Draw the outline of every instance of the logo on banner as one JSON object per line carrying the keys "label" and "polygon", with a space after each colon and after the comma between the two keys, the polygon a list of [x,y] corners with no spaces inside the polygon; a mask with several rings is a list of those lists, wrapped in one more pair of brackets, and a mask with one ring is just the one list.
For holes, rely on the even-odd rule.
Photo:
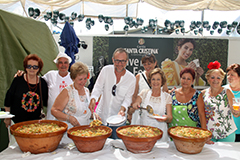
{"label": "logo on banner", "polygon": [[138,44],[143,45],[145,42],[146,41],[142,38],[138,40]]}

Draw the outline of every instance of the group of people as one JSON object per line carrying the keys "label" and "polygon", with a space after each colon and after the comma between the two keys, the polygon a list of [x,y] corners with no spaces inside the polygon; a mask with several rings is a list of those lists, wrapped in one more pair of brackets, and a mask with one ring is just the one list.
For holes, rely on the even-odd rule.
{"label": "group of people", "polygon": [[[160,128],[164,134],[161,141],[166,142],[169,140],[167,133],[168,127],[177,126],[190,126],[199,127],[210,130],[213,134],[212,140],[206,143],[211,144],[218,141],[235,141],[235,133],[237,136],[236,140],[239,141],[240,131],[240,113],[240,109],[236,110],[233,109],[233,97],[240,97],[240,65],[236,64],[230,65],[227,69],[227,77],[230,85],[222,86],[225,73],[220,67],[220,63],[216,62],[211,62],[208,66],[208,70],[205,76],[210,87],[202,91],[198,91],[191,86],[194,84],[205,83],[200,77],[203,73],[202,68],[191,63],[189,64],[185,63],[186,58],[193,49],[195,45],[190,41],[184,41],[177,46],[178,52],[178,57],[173,63],[179,62],[184,66],[179,75],[179,79],[174,81],[174,85],[181,85],[180,88],[169,90],[167,86],[168,74],[164,72],[165,68],[160,69],[157,64],[157,60],[153,54],[147,54],[142,57],[142,63],[145,70],[135,76],[126,69],[128,58],[128,54],[124,49],[119,48],[114,51],[112,58],[113,65],[107,65],[102,68],[91,93],[85,85],[89,76],[88,68],[84,63],[78,62],[74,63],[70,69],[70,74],[68,71],[71,58],[64,53],[60,53],[54,61],[57,65],[58,71],[48,71],[42,78],[38,76],[43,66],[43,62],[37,55],[33,54],[28,55],[24,60],[24,73],[14,79],[6,95],[5,102],[5,109],[16,116],[11,118],[14,123],[30,120],[41,119],[41,110],[43,105],[47,107],[47,119],[55,119],[66,122],[70,128],[76,126],[89,124],[91,115],[95,113],[97,117],[103,124],[112,128],[112,138],[117,139],[116,129],[120,126],[112,126],[107,123],[107,118],[116,115],[127,116],[128,121],[132,124],[148,125]],[[150,105],[155,115],[161,115],[161,118],[151,117],[146,108]],[[11,119],[4,120],[7,127],[11,125]],[[65,142],[67,143],[72,141],[65,136]],[[119,125],[126,125],[126,122]]]}

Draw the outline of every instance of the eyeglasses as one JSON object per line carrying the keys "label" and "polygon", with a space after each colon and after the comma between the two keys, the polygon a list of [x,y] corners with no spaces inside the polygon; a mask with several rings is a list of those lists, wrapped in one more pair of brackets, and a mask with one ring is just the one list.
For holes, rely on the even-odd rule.
{"label": "eyeglasses", "polygon": [[127,60],[122,60],[114,59],[114,61],[117,65],[118,64],[121,62],[121,64],[123,64],[127,62]]}
{"label": "eyeglasses", "polygon": [[34,68],[32,69],[36,70],[40,67],[36,65],[31,66],[33,65],[27,65],[26,68],[29,69]]}
{"label": "eyeglasses", "polygon": [[115,84],[112,88],[112,95],[115,96],[116,96],[116,90],[117,86]]}

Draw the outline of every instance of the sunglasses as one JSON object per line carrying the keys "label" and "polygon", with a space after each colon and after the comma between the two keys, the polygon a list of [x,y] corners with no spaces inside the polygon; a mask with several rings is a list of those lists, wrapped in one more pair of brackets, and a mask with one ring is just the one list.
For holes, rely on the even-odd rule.
{"label": "sunglasses", "polygon": [[27,65],[26,68],[29,69],[34,68],[32,69],[36,70],[40,67],[36,65],[31,66],[33,65]]}
{"label": "sunglasses", "polygon": [[116,96],[116,90],[117,86],[115,84],[112,88],[112,95],[115,96]]}

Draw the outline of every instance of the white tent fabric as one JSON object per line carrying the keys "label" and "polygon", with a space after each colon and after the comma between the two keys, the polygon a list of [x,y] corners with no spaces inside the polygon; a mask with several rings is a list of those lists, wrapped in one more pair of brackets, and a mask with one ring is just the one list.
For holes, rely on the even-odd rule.
{"label": "white tent fabric", "polygon": [[[234,20],[239,21],[240,9],[240,0],[0,0],[0,9],[4,10],[28,17],[28,7],[40,8],[41,14],[36,20],[43,21],[48,25],[51,31],[62,32],[59,28],[52,26],[50,21],[44,21],[43,18],[47,11],[52,11],[56,10],[69,16],[74,12],[78,14],[83,14],[87,17],[91,17],[95,21],[95,25],[89,30],[86,29],[85,20],[81,22],[74,20],[74,29],[78,35],[82,34],[86,35],[107,34],[116,31],[122,31],[125,25],[123,18],[128,16],[133,17],[136,21],[136,18],[142,18],[144,21],[143,26],[149,25],[148,24],[149,19],[156,19],[159,26],[164,27],[164,21],[167,19],[174,23],[177,20],[185,20],[185,28],[188,32],[191,21],[199,21],[206,20],[212,25],[214,21],[227,21],[230,25]],[[114,22],[107,32],[104,27],[105,23],[100,23],[96,17],[100,14],[106,16],[113,17]],[[58,21],[58,27],[63,28],[65,22],[61,21]],[[224,34],[218,34],[216,30],[213,36],[229,36]],[[230,36],[239,36],[235,29],[234,32]],[[209,31],[208,32],[204,30],[204,36],[210,36]],[[204,8],[204,17],[203,19],[202,12]]]}
{"label": "white tent fabric", "polygon": [[[103,0],[29,0],[35,3],[48,6],[52,8],[56,7],[60,10],[61,10],[74,5],[80,2],[89,2],[102,4],[109,5],[123,5],[136,3],[143,2],[143,1],[152,5],[159,8],[166,10],[205,10],[203,9],[218,10],[224,11],[233,10],[240,10],[240,1],[234,0],[107,0],[109,1]],[[9,4],[19,2],[24,6],[26,0],[0,0],[0,4]]]}
{"label": "white tent fabric", "polygon": [[239,10],[240,8],[240,1],[236,0],[145,0],[143,1],[159,8],[166,10],[205,10],[203,9],[218,10],[224,11],[233,10]]}

